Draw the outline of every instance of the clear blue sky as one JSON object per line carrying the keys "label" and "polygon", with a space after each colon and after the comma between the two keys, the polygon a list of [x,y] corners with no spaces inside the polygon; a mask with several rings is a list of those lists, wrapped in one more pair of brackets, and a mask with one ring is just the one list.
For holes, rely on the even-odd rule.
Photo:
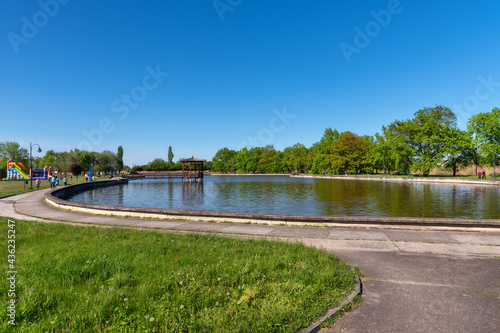
{"label": "clear blue sky", "polygon": [[299,142],[308,147],[318,141],[327,127],[371,135],[396,119],[409,119],[419,108],[445,104],[458,114],[460,127],[464,128],[470,115],[500,107],[500,29],[498,25],[500,1],[425,1],[421,0],[381,1],[254,1],[244,0],[190,1],[103,1],[53,0],[29,1],[5,0],[0,3],[0,141],[17,141],[27,148],[32,140],[46,150],[62,151],[76,148],[115,151],[122,144],[126,165],[143,164],[157,157],[166,159],[168,146],[172,145],[175,159],[192,156],[210,159],[219,148],[239,149],[243,146],[273,144],[279,150]]}

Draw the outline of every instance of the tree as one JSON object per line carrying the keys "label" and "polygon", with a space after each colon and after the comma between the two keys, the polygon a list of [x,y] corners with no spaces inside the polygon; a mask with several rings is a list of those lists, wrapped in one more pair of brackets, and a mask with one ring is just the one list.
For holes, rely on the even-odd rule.
{"label": "tree", "polygon": [[167,170],[169,165],[168,165],[167,161],[164,160],[160,158],[157,158],[153,160],[153,161],[146,165],[144,169],[147,171],[163,171]]}
{"label": "tree", "polygon": [[168,163],[171,164],[173,163],[174,154],[173,153],[172,148],[173,147],[169,146],[168,151]]}
{"label": "tree", "polygon": [[262,148],[260,155],[258,165],[259,163],[259,166],[257,171],[260,173],[272,173],[275,168],[276,158],[276,150],[275,150],[273,145],[267,145],[266,147]]}
{"label": "tree", "polygon": [[79,165],[75,163],[74,163],[70,165],[70,171],[73,175],[77,176],[81,174],[83,172],[83,168]]}
{"label": "tree", "polygon": [[337,173],[341,173],[345,172],[352,173],[357,173],[364,168],[366,155],[368,148],[364,140],[355,134],[348,131],[341,134],[337,140],[332,145],[329,149],[330,154],[329,158],[333,171]]}
{"label": "tree", "polygon": [[308,149],[302,144],[298,143],[293,146],[285,149],[288,149],[289,155],[288,164],[289,170],[293,170],[297,172],[307,172],[309,168],[309,163],[313,164],[308,155]]}
{"label": "tree", "polygon": [[444,151],[446,158],[444,166],[453,170],[453,176],[455,176],[460,166],[466,167],[474,162],[475,158],[475,151],[470,132],[464,131],[454,127],[448,129],[448,133],[444,136],[445,142]]}
{"label": "tree", "polygon": [[123,169],[124,164],[123,161],[123,150],[122,146],[119,146],[117,152],[117,159],[116,164],[118,173],[122,173],[121,172]]}
{"label": "tree", "polygon": [[327,128],[319,142],[315,143],[312,148],[315,154],[311,169],[312,173],[318,174],[324,172],[331,172],[331,167],[328,156],[329,154],[329,149],[335,140],[338,140],[339,134],[337,130],[332,130],[331,128]]}
{"label": "tree", "polygon": [[236,172],[239,173],[246,173],[248,172],[247,167],[247,163],[248,165],[250,155],[249,150],[245,147],[243,148],[237,152],[237,154],[235,158],[235,162]]}
{"label": "tree", "polygon": [[27,149],[21,147],[19,143],[10,141],[0,142],[0,158],[2,166],[6,165],[7,160],[13,159],[17,162],[23,163],[25,166],[29,167],[29,153]]}
{"label": "tree", "polygon": [[401,161],[407,162],[412,171],[420,170],[424,176],[428,176],[431,170],[439,166],[443,160],[446,154],[446,136],[450,131],[450,129],[456,127],[456,116],[449,108],[439,105],[433,108],[425,108],[418,111],[414,114],[414,118],[406,121],[395,121],[387,127],[383,127],[384,134],[386,135],[387,142],[395,156],[393,157],[398,165]]}
{"label": "tree", "polygon": [[[488,156],[487,160],[491,162],[493,153],[500,154],[500,108],[495,108],[490,112],[480,113],[472,116],[467,124],[469,132],[474,136],[474,142],[479,149],[483,159]],[[498,162],[498,156],[494,159]]]}
{"label": "tree", "polygon": [[219,172],[226,173],[231,172],[231,173],[235,171],[236,159],[236,155],[237,155],[236,151],[226,148],[222,148],[216,153],[212,159],[212,163],[214,171]]}

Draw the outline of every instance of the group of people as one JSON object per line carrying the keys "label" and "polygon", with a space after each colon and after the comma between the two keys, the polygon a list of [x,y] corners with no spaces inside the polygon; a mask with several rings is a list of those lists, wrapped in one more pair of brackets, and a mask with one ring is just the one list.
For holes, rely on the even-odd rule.
{"label": "group of people", "polygon": [[478,172],[477,175],[478,175],[478,179],[486,179],[486,175],[485,171],[481,171],[483,172]]}
{"label": "group of people", "polygon": [[[50,188],[53,189],[58,188],[60,184],[60,179],[58,178],[62,178],[62,181],[63,185],[66,186],[67,184],[67,179],[65,176],[63,179],[62,176],[52,175],[51,174],[48,178]],[[39,180],[37,180],[37,188],[39,188]]]}

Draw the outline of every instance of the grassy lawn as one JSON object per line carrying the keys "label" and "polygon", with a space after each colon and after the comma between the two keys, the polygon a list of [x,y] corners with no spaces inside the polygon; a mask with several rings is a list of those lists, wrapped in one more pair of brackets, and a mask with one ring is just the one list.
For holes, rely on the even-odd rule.
{"label": "grassy lawn", "polygon": [[[31,191],[30,188],[31,181],[29,179],[27,185],[24,185],[25,181],[21,180],[0,180],[0,197],[18,194]],[[68,185],[70,185],[85,182],[85,178],[84,175],[80,175],[77,180],[76,176],[71,176],[67,175]],[[44,189],[49,188],[48,180],[40,180],[40,189]],[[110,178],[106,177],[96,178],[96,181]],[[33,179],[33,190],[36,190],[36,183]],[[60,186],[62,186],[62,181],[60,178]]]}
{"label": "grassy lawn", "polygon": [[[39,223],[17,220],[15,225],[16,257],[16,327],[19,332],[244,332],[294,332],[316,320],[330,307],[338,305],[352,290],[356,278],[350,267],[331,254],[296,243],[275,242],[264,240],[240,240],[201,235],[185,235],[114,228],[110,229]],[[7,249],[8,222],[6,218],[0,218],[2,248]],[[0,288],[0,296],[4,309],[10,300],[8,296],[9,283],[4,280]],[[7,312],[1,311],[0,331],[9,331]],[[2,272],[8,272],[7,251],[3,250],[4,258],[1,262]]]}

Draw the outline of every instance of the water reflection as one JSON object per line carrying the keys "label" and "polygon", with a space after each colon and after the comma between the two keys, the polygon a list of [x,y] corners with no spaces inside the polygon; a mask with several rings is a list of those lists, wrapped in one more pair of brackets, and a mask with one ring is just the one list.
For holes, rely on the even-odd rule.
{"label": "water reflection", "polygon": [[487,218],[498,219],[500,215],[498,204],[500,197],[499,187],[446,185],[432,184],[374,181],[339,180],[325,179],[299,179],[284,177],[257,176],[253,177],[231,176],[233,177],[208,177],[202,182],[190,182],[159,180],[145,180],[141,182],[134,181],[126,185],[101,188],[79,194],[71,199],[75,201],[110,205],[197,210],[216,210],[221,211],[308,215],[348,215],[476,218]]}

